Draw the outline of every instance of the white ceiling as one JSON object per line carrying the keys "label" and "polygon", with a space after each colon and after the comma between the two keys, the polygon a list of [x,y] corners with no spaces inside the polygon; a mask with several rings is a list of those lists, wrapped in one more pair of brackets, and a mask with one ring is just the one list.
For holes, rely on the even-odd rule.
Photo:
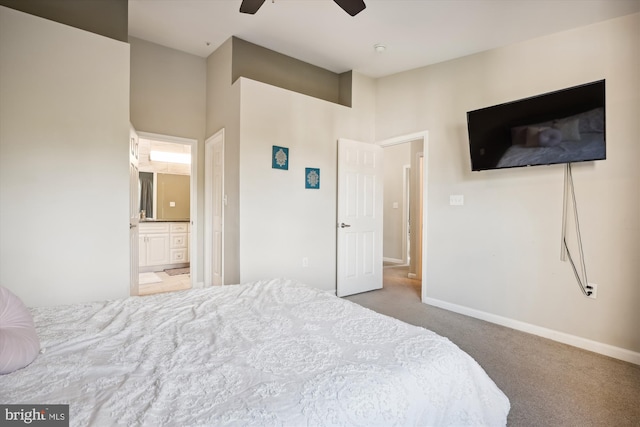
{"label": "white ceiling", "polygon": [[[371,77],[379,77],[566,30],[640,11],[640,0],[364,0],[368,8],[352,18],[331,0],[267,0],[255,15],[239,14],[240,0],[129,0],[129,35],[206,58],[230,37],[234,36],[338,73],[353,70]],[[387,45],[386,51],[381,54],[375,52],[373,46],[378,43]]]}

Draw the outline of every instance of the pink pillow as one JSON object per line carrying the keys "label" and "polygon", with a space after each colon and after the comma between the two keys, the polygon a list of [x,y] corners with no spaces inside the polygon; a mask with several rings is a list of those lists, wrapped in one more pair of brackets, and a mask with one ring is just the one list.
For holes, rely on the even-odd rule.
{"label": "pink pillow", "polygon": [[31,314],[27,308],[17,296],[4,287],[0,286],[0,374],[7,374],[24,367],[31,363],[39,353],[40,345]]}

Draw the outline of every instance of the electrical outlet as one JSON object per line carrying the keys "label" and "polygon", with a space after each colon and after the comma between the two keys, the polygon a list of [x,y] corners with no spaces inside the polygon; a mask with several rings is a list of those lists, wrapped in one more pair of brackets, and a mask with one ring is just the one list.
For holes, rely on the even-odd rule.
{"label": "electrical outlet", "polygon": [[597,291],[598,285],[594,283],[589,283],[589,286],[592,288],[586,290],[591,291],[591,295],[587,296],[590,298],[595,299],[597,298]]}
{"label": "electrical outlet", "polygon": [[464,205],[464,195],[450,195],[450,205],[455,206],[460,206]]}

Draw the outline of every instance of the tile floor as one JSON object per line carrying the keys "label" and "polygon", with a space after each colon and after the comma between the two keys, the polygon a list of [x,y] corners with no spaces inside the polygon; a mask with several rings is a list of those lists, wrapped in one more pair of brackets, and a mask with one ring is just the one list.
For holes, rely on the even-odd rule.
{"label": "tile floor", "polygon": [[162,280],[162,282],[143,284],[139,285],[139,296],[148,295],[165,292],[169,292],[190,289],[191,287],[191,278],[189,274],[170,276],[163,271],[155,272]]}

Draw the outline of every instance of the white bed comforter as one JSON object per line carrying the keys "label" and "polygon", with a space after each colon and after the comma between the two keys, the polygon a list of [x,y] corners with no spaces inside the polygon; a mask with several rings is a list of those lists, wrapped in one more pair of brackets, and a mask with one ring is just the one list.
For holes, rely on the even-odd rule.
{"label": "white bed comforter", "polygon": [[510,402],[474,360],[447,339],[432,332],[373,312],[330,294],[282,279],[106,302],[33,309],[34,319],[44,350],[30,366],[0,377],[0,403],[70,404],[70,425],[183,426],[203,425],[318,426],[470,425],[505,425]]}

